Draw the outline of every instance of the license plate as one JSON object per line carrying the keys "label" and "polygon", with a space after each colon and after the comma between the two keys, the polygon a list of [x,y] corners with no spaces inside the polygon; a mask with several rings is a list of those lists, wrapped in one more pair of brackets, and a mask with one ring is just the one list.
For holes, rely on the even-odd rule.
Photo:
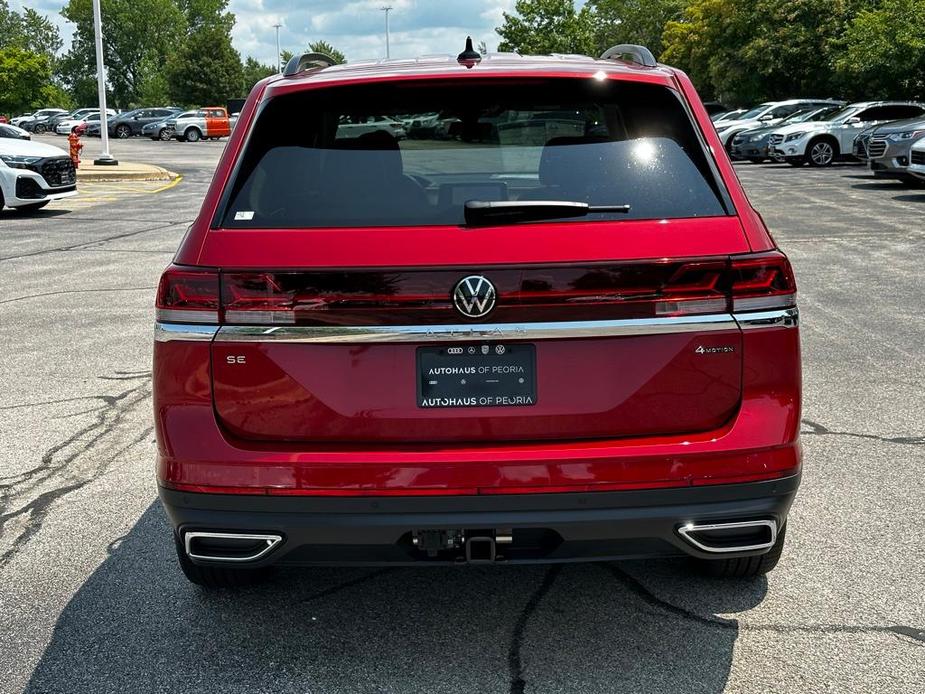
{"label": "license plate", "polygon": [[482,343],[434,347],[422,347],[417,350],[417,390],[418,406],[422,408],[531,406],[536,404],[535,346],[531,344]]}

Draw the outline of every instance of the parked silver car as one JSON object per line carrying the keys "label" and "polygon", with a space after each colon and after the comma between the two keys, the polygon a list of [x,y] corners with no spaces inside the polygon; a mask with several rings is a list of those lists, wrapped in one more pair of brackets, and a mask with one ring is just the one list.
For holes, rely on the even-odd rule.
{"label": "parked silver car", "polygon": [[777,123],[740,132],[733,137],[730,153],[733,159],[743,159],[756,163],[761,163],[771,156],[770,151],[770,139],[772,134],[782,126],[797,123],[823,121],[829,118],[845,104],[841,104],[819,108],[814,108],[798,111]]}
{"label": "parked silver car", "polygon": [[925,136],[925,118],[914,118],[885,124],[874,129],[866,146],[866,158],[869,170],[877,177],[897,179],[903,182],[919,185],[920,180],[908,172],[910,149],[914,143]]}
{"label": "parked silver car", "polygon": [[842,102],[823,99],[792,99],[783,101],[766,102],[755,107],[735,120],[714,122],[714,124],[722,142],[727,150],[731,150],[732,140],[734,136],[740,132],[760,126],[778,124],[784,119],[798,111],[802,111],[811,108],[820,108],[837,105]]}
{"label": "parked silver car", "polygon": [[771,154],[783,159],[791,165],[800,166],[806,163],[820,167],[829,166],[836,160],[853,156],[855,138],[865,129],[871,126],[901,119],[925,116],[925,104],[913,102],[859,102],[848,105],[826,121],[788,125],[777,130],[771,137]]}

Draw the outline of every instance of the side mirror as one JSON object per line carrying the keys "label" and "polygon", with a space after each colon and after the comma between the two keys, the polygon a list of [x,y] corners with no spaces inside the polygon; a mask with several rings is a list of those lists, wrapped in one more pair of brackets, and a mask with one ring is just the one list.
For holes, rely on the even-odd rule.
{"label": "side mirror", "polygon": [[846,120],[846,124],[857,124],[861,122],[860,118],[856,116],[852,116]]}
{"label": "side mirror", "polygon": [[774,119],[775,118],[772,114],[767,114],[759,118],[760,121],[769,121]]}

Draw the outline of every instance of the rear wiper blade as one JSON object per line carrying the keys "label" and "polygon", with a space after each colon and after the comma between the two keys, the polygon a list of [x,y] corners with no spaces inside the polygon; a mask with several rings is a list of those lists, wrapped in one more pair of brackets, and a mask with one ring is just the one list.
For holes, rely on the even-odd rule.
{"label": "rear wiper blade", "polygon": [[470,200],[465,203],[465,221],[468,226],[482,226],[496,224],[528,222],[570,217],[579,217],[594,213],[628,213],[631,205],[590,205],[584,202],[551,200],[543,201],[490,201]]}

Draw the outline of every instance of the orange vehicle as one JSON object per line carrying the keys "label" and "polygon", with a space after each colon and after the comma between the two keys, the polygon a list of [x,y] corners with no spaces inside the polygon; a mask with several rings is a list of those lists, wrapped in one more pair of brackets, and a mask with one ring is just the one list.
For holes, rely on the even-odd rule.
{"label": "orange vehicle", "polygon": [[196,142],[202,139],[228,137],[231,132],[231,122],[227,110],[223,107],[205,107],[200,109],[182,113],[177,117],[174,131],[174,135],[179,141]]}

